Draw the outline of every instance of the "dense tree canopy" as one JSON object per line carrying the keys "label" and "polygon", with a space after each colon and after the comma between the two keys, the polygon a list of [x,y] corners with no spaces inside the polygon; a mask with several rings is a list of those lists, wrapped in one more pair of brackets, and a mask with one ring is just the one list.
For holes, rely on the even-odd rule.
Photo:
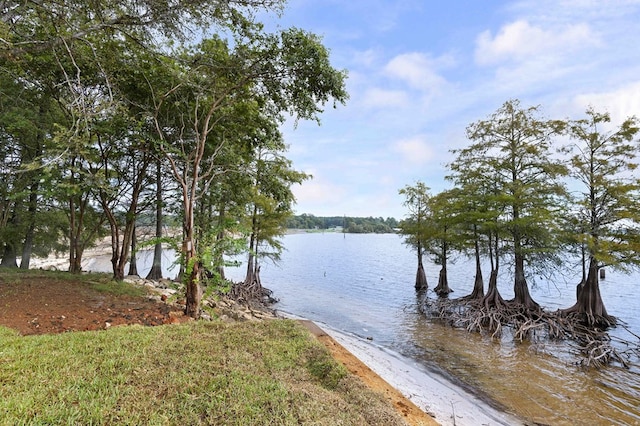
{"label": "dense tree canopy", "polygon": [[136,244],[136,229],[141,215],[162,218],[162,209],[171,204],[183,225],[177,246],[182,248],[183,275],[187,288],[187,314],[198,317],[202,269],[219,265],[221,250],[213,250],[212,245],[226,246],[226,234],[257,235],[265,254],[269,245],[279,249],[276,237],[284,232],[283,226],[295,200],[289,187],[307,177],[291,168],[278,127],[285,118],[318,120],[324,105],[342,103],[348,98],[343,85],[347,74],[331,67],[328,51],[316,35],[295,27],[268,34],[255,19],[258,11],[280,13],[285,0],[161,1],[102,0],[96,1],[0,1],[0,154],[3,158],[0,209],[0,232],[4,266],[26,266],[36,239],[47,236],[48,244],[37,244],[40,249],[67,247],[70,271],[80,272],[83,252],[99,236],[110,234],[114,277],[121,280]]}

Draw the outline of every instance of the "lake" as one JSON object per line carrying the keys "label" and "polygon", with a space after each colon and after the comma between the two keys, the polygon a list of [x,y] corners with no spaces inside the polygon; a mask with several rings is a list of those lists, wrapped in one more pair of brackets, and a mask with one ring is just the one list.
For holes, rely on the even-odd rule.
{"label": "lake", "polygon": [[[540,424],[640,424],[640,367],[636,363],[629,369],[610,367],[600,370],[584,370],[574,364],[576,360],[567,344],[551,342],[537,345],[515,341],[506,335],[499,341],[447,327],[427,320],[417,311],[417,298],[414,289],[416,266],[415,254],[403,244],[400,236],[393,234],[345,234],[328,232],[285,235],[283,241],[286,249],[278,266],[267,262],[261,268],[262,285],[272,290],[279,301],[275,306],[279,310],[326,324],[336,329],[371,339],[376,344],[407,356],[493,400],[506,410]],[[637,296],[638,275],[622,275],[609,270],[601,284],[602,297],[609,313],[619,318],[633,332],[640,335],[640,300]],[[558,279],[552,285],[539,277],[531,291],[535,301],[552,310],[573,305],[576,285],[580,279],[580,271],[576,270],[572,278]],[[460,259],[449,267],[449,285],[454,291],[451,297],[467,295],[472,289],[475,269],[467,259]],[[439,269],[437,265],[427,262],[425,266],[430,290],[436,286]],[[507,299],[513,297],[511,279],[506,272],[499,283],[501,294]],[[227,275],[236,281],[243,278],[244,268],[227,268]],[[624,328],[620,327],[613,332],[629,339]],[[485,270],[485,287],[490,273]]]}

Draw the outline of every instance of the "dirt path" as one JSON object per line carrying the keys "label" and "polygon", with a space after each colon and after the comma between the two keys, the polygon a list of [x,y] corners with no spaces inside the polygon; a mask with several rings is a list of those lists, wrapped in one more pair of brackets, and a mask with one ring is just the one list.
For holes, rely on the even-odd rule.
{"label": "dirt path", "polygon": [[161,325],[175,321],[176,314],[170,314],[174,309],[169,305],[140,297],[116,295],[98,291],[84,283],[60,279],[48,275],[30,277],[28,281],[17,284],[8,281],[0,276],[0,325],[18,330],[22,335],[47,334],[75,331],[97,330],[124,324]]}

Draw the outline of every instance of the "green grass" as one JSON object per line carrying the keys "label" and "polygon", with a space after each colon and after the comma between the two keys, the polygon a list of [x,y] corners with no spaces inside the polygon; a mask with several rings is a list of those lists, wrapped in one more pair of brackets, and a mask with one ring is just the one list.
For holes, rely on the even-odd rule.
{"label": "green grass", "polygon": [[199,322],[161,327],[119,327],[103,331],[23,337],[0,326],[0,424],[5,425],[108,425],[118,424],[133,425],[328,425],[403,424],[392,407],[383,401],[381,396],[373,393],[332,359],[326,349],[295,321],[274,320],[260,323]]}

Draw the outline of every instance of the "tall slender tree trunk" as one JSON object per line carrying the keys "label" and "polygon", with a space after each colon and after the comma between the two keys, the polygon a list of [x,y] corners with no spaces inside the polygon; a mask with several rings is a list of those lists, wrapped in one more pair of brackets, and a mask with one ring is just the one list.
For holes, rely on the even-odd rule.
{"label": "tall slender tree trunk", "polygon": [[35,234],[38,193],[39,182],[35,178],[30,188],[29,203],[27,219],[28,223],[24,241],[20,266],[21,269],[29,269],[33,248],[34,234]]}
{"label": "tall slender tree trunk", "polygon": [[137,248],[137,240],[136,227],[134,224],[131,240],[131,253],[130,258],[128,276],[139,276],[137,266],[137,258],[136,254]]}
{"label": "tall slender tree trunk", "polygon": [[475,267],[476,271],[475,274],[474,287],[472,293],[465,297],[466,299],[471,300],[480,299],[484,297],[484,284],[481,263],[479,244],[478,240],[476,239],[474,246]]}
{"label": "tall slender tree trunk", "polygon": [[183,245],[183,251],[185,259],[186,266],[185,273],[189,275],[186,278],[186,303],[185,314],[196,319],[200,317],[200,307],[202,296],[202,291],[200,284],[201,268],[195,250],[193,215],[193,204],[189,202],[189,206],[190,211],[186,214],[187,219],[187,223],[185,227],[185,239]]}
{"label": "tall slender tree trunk", "polygon": [[[17,257],[17,239],[15,235],[10,238],[4,242],[4,248],[2,256],[2,260],[0,262],[0,267],[13,268],[18,268]],[[19,207],[17,201],[14,205],[12,213],[8,225],[10,229],[19,227],[19,220],[18,215],[16,212]]]}
{"label": "tall slender tree trunk", "polygon": [[156,225],[155,234],[156,242],[154,246],[154,253],[152,266],[145,279],[157,280],[162,278],[162,245],[161,241],[163,228],[163,219],[162,215],[163,211],[162,174],[162,164],[159,158],[156,163]]}
{"label": "tall slender tree trunk", "polygon": [[500,266],[498,239],[497,235],[493,235],[493,242],[491,242],[492,237],[490,234],[489,255],[490,255],[491,271],[486,295],[482,299],[482,303],[485,309],[488,310],[492,308],[500,309],[506,306],[506,303],[499,292],[497,284],[497,280]]}
{"label": "tall slender tree trunk", "polygon": [[[540,309],[539,305],[532,299],[529,290],[525,275],[524,260],[522,245],[522,238],[520,232],[517,230],[512,233],[514,245],[514,299],[510,302],[522,305],[528,309],[536,310]],[[514,221],[518,221],[520,217],[519,210],[516,206],[513,206],[513,215]]]}
{"label": "tall slender tree trunk", "polygon": [[[22,252],[20,267],[22,269],[29,269],[33,248],[34,237],[36,226],[36,215],[38,208],[38,193],[40,177],[37,172],[30,172],[28,175],[30,180],[28,208],[26,220],[27,220],[24,242]],[[36,160],[42,153],[44,137],[44,131],[39,127],[36,137],[34,146],[26,150],[29,162]],[[42,117],[45,113],[44,105],[40,104],[39,109],[39,115]]]}
{"label": "tall slender tree trunk", "polygon": [[421,243],[418,243],[417,250],[418,263],[416,275],[415,286],[416,291],[423,291],[428,289],[428,284],[426,274],[424,270],[423,261],[423,252]]}
{"label": "tall slender tree trunk", "polygon": [[540,309],[539,305],[533,300],[530,294],[524,272],[524,259],[522,255],[516,252],[515,259],[514,296],[513,302],[525,306],[526,308],[535,310]]}
{"label": "tall slender tree trunk", "polygon": [[203,292],[200,284],[202,270],[201,272],[200,263],[196,246],[195,233],[195,216],[196,202],[195,198],[196,184],[195,177],[190,187],[185,178],[182,183],[183,193],[184,218],[183,227],[183,234],[184,238],[182,250],[184,261],[183,281],[185,282],[185,293],[186,299],[185,314],[195,319],[200,317],[201,300]]}
{"label": "tall slender tree trunk", "polygon": [[251,287],[257,280],[256,272],[257,268],[257,249],[258,243],[256,234],[257,220],[257,205],[254,204],[252,215],[252,229],[249,242],[249,255],[246,274],[244,284],[247,287]]}
{"label": "tall slender tree trunk", "polygon": [[[69,210],[69,272],[74,273],[80,273],[82,268],[81,265],[84,248],[84,244],[82,240],[82,235],[84,227],[84,217],[87,201],[80,196],[70,195],[68,200]],[[73,158],[70,167],[72,170],[70,178],[70,185],[73,187],[78,181],[73,171],[76,159]]]}
{"label": "tall slender tree trunk", "polygon": [[443,242],[441,250],[441,268],[439,274],[438,284],[434,290],[438,295],[443,297],[448,296],[449,293],[453,292],[448,284],[447,266],[448,260],[448,246],[446,242]]}
{"label": "tall slender tree trunk", "polygon": [[[225,226],[224,228],[226,209],[224,201],[220,207],[219,211],[218,220],[219,231],[215,239],[219,242],[223,240],[225,236]],[[223,260],[224,253],[220,252],[218,260],[216,259],[217,270],[220,280],[224,281],[226,279],[225,275],[224,262],[224,258]]]}

